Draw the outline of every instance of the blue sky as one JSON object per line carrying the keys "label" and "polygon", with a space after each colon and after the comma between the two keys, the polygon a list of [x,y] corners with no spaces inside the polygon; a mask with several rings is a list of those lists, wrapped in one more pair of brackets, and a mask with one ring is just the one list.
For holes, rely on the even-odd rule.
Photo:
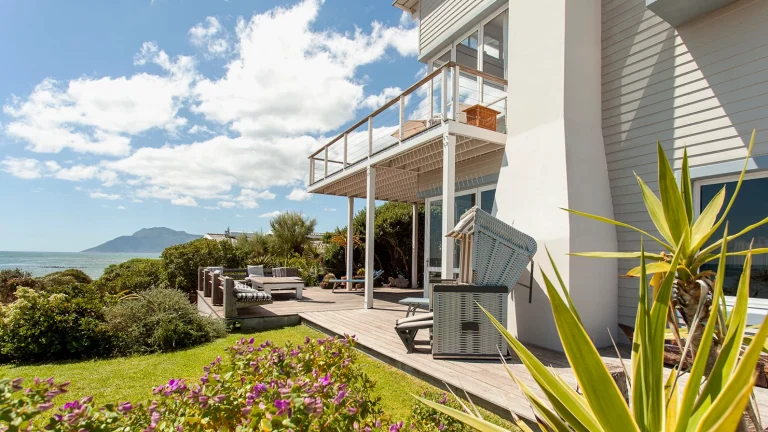
{"label": "blue sky", "polygon": [[416,60],[417,26],[387,1],[329,0],[276,1],[208,0],[101,1],[51,2],[3,2],[0,6],[0,107],[0,199],[4,204],[0,224],[0,250],[77,251],[145,227],[164,226],[193,233],[220,232],[229,226],[234,230],[268,230],[269,215],[285,210],[297,210],[317,219],[319,231],[345,224],[346,198],[305,194],[309,153],[375,107],[386,87],[406,88],[415,81],[423,66]]}

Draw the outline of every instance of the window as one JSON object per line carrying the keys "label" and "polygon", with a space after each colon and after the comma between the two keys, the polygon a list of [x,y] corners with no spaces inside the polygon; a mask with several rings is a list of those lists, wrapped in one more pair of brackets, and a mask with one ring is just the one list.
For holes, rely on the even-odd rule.
{"label": "window", "polygon": [[507,48],[506,43],[506,33],[505,24],[507,21],[507,11],[504,11],[486,24],[483,28],[483,60],[482,71],[502,79],[506,79],[505,72],[506,52]]}
{"label": "window", "polygon": [[[768,173],[749,174],[743,182],[737,198],[727,217],[729,233],[733,234],[762,219],[768,214]],[[726,192],[725,202],[719,218],[733,195],[738,177],[723,178],[702,180],[696,183],[697,201],[697,212],[701,212],[718,192],[725,186]],[[757,299],[768,299],[768,255],[753,255],[749,297]],[[733,241],[729,244],[728,251],[732,252],[748,250],[751,242],[754,240],[753,248],[763,248],[768,247],[768,226],[762,226],[751,231],[748,235]],[[744,256],[727,257],[724,279],[724,292],[726,296],[735,296],[744,262]],[[725,223],[710,239],[710,244],[722,239]],[[717,271],[718,261],[716,260],[702,266],[702,270],[708,270]]]}

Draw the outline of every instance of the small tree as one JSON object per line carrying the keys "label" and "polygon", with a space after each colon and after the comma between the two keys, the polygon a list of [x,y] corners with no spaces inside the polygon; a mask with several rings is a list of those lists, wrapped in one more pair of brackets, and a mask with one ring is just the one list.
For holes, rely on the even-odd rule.
{"label": "small tree", "polygon": [[277,216],[270,221],[270,225],[272,233],[274,253],[284,257],[289,257],[294,254],[303,255],[305,250],[310,245],[309,235],[313,233],[317,223],[316,219],[308,217],[298,212],[285,212]]}

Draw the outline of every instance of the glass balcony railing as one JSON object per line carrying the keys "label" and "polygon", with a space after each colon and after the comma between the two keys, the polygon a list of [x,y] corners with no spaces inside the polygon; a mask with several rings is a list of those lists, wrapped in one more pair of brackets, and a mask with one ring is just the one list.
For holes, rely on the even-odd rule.
{"label": "glass balcony railing", "polygon": [[489,74],[460,66],[452,61],[430,73],[396,97],[388,101],[382,106],[344,131],[310,156],[310,185],[330,177],[373,156],[412,139],[447,121],[455,121],[506,134],[506,81]]}

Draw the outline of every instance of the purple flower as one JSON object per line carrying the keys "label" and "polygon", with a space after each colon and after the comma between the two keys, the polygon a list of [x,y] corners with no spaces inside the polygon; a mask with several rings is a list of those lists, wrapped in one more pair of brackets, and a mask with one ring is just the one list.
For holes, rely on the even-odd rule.
{"label": "purple flower", "polygon": [[288,411],[290,408],[290,401],[285,399],[279,399],[274,402],[274,406],[278,409],[277,415],[281,415]]}
{"label": "purple flower", "polygon": [[340,404],[346,395],[346,391],[343,390],[338,393],[338,395],[331,401],[336,405]]}
{"label": "purple flower", "polygon": [[327,385],[331,384],[331,376],[330,374],[331,373],[327,374],[320,380],[320,383],[324,386],[329,386]]}
{"label": "purple flower", "polygon": [[80,401],[76,400],[74,401],[68,402],[63,405],[61,409],[64,411],[74,410],[75,409],[80,408]]}
{"label": "purple flower", "polygon": [[399,423],[394,424],[389,427],[389,432],[399,432],[403,426],[404,423],[403,422],[399,422]]}
{"label": "purple flower", "polygon": [[131,412],[129,411],[133,410],[133,406],[130,402],[127,402],[120,404],[117,406],[117,410],[120,412]]}
{"label": "purple flower", "polygon": [[221,394],[212,398],[213,402],[215,403],[219,403],[223,402],[226,398],[226,395]]}
{"label": "purple flower", "polygon": [[353,407],[348,407],[348,411],[350,415],[355,415],[357,412],[357,408]]}
{"label": "purple flower", "polygon": [[438,403],[442,404],[446,404],[448,401],[447,394],[445,393],[443,393],[442,396],[438,402]]}
{"label": "purple flower", "polygon": [[254,385],[253,389],[252,389],[254,394],[258,397],[262,394],[266,392],[268,389],[266,385],[262,383],[261,383]]}
{"label": "purple flower", "polygon": [[54,406],[54,404],[50,402],[46,403],[45,403],[38,405],[38,409],[41,411],[46,411],[50,409]]}
{"label": "purple flower", "polygon": [[23,378],[19,377],[12,380],[11,383],[12,391],[18,391],[22,389],[23,388],[21,385],[23,381]]}
{"label": "purple flower", "polygon": [[255,341],[256,340],[252,337],[248,340],[248,344],[253,344]]}

